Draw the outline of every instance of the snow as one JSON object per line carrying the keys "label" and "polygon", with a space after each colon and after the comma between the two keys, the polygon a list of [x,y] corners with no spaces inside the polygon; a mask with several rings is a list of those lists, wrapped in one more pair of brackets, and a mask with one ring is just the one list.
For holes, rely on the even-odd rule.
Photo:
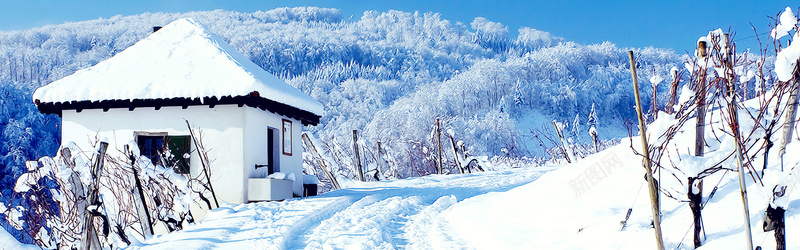
{"label": "snow", "polygon": [[[354,187],[331,192],[315,197],[278,202],[268,202],[225,206],[211,211],[205,220],[180,232],[156,237],[131,248],[136,249],[204,248],[234,248],[256,245],[269,249],[297,248],[316,249],[393,249],[397,248],[426,249],[646,249],[655,246],[654,233],[650,225],[649,197],[645,187],[641,158],[630,151],[630,144],[624,143],[568,165],[457,175],[437,175],[396,181],[356,183]],[[713,176],[706,180],[704,198],[708,197],[711,187],[719,180],[721,188],[703,211],[707,236],[702,249],[725,249],[738,248],[744,244],[740,215],[741,199],[735,174]],[[662,196],[663,229],[666,249],[691,249],[691,236],[683,238],[691,224],[691,212],[686,204]],[[786,225],[800,224],[798,194],[792,194],[793,200],[787,213]],[[774,249],[772,234],[754,230],[755,244]],[[753,228],[759,228],[764,215],[760,206],[750,202]],[[625,230],[620,231],[620,223],[631,205],[634,209]],[[787,239],[797,239],[800,235],[797,230],[787,230]],[[789,240],[789,249],[797,249],[796,241]],[[751,201],[761,200],[763,196],[752,194]],[[749,189],[755,189],[757,184],[748,181]]]}
{"label": "snow", "polygon": [[231,249],[248,248],[256,245],[264,249],[328,248],[375,249],[408,248],[412,249],[447,248],[460,245],[452,228],[441,214],[460,201],[482,194],[505,191],[531,182],[554,167],[542,167],[453,175],[436,175],[402,180],[353,183],[351,188],[336,190],[316,197],[290,200],[282,202],[267,202],[236,205],[229,204],[210,211],[202,222],[175,233],[155,237],[132,247],[132,249],[217,248]]}
{"label": "snow", "polygon": [[785,36],[789,34],[789,31],[793,30],[798,23],[798,19],[793,13],[791,8],[787,6],[784,12],[780,16],[778,25],[770,32],[770,36],[778,40]]}
{"label": "snow", "polygon": [[[651,226],[651,209],[642,166],[642,158],[631,150],[641,148],[638,138],[622,140],[621,144],[569,164],[543,167],[527,167],[471,174],[437,175],[401,180],[374,182],[351,182],[347,188],[326,193],[320,196],[285,201],[223,206],[210,212],[205,220],[182,231],[153,238],[133,246],[134,249],[207,248],[233,248],[254,245],[270,249],[299,248],[322,249],[391,249],[400,248],[423,249],[647,249],[655,246],[654,230]],[[667,158],[680,159],[678,168],[666,167],[654,175],[664,190],[678,199],[668,198],[665,192],[660,195],[664,244],[666,249],[692,249],[692,236],[687,233],[692,225],[692,214],[685,199],[687,191],[686,176],[696,175],[708,166],[718,163],[727,167],[734,166],[735,160],[728,155],[735,149],[720,115],[709,115],[706,137],[708,148],[704,157],[694,157],[688,148],[694,145],[694,119],[690,119],[666,148],[670,154],[661,160],[660,165],[671,164]],[[703,199],[707,202],[702,210],[705,235],[701,249],[735,249],[745,245],[742,212],[742,204],[736,172],[722,170],[704,178]],[[766,206],[771,203],[786,207],[788,249],[800,249],[795,239],[800,238],[800,231],[791,229],[800,222],[800,192],[795,192],[800,178],[800,168],[783,172],[777,171],[779,159],[769,159],[771,164],[764,180],[765,187],[781,184],[788,186],[785,197],[773,202],[771,188],[765,188],[749,179],[745,180],[749,195],[750,220],[755,245],[769,250],[776,247],[771,233],[760,230]],[[655,142],[664,142],[659,136],[677,122],[673,116],[661,115],[648,128],[648,136]],[[741,131],[750,131],[755,125],[746,112],[757,112],[758,100],[745,102],[740,114]],[[800,162],[800,155],[786,154],[783,159],[787,166],[797,166]],[[796,140],[786,147],[791,153],[800,150],[800,143]],[[630,207],[632,212],[623,231],[620,226]],[[761,155],[750,160],[756,163],[764,162]],[[757,130],[753,138],[763,138]],[[713,134],[721,135],[719,142]],[[711,191],[718,187],[713,197]],[[700,191],[694,185],[693,192]]]}
{"label": "snow", "polygon": [[34,245],[23,244],[18,241],[11,235],[6,231],[4,230],[0,230],[0,249],[6,249],[25,250],[29,249],[33,250],[37,250],[41,248]]}
{"label": "snow", "polygon": [[[785,82],[791,80],[793,75],[796,68],[797,62],[800,58],[800,46],[797,42],[793,42],[788,46],[782,49],[777,55],[775,63],[775,73],[780,81],[784,81]],[[792,41],[800,41],[800,33],[795,33],[793,37]]]}
{"label": "snow", "polygon": [[661,83],[664,79],[664,78],[657,74],[651,76],[649,80],[652,85],[655,86],[656,86]]}
{"label": "snow", "polygon": [[210,32],[200,23],[192,19],[187,18],[174,21],[111,58],[40,88],[33,95],[33,99],[45,103],[52,103],[76,101],[126,100],[143,99],[174,98],[178,97],[193,98],[235,96],[245,96],[256,90],[262,97],[320,115],[324,112],[322,105],[312,98],[265,71],[229,45],[220,37]]}
{"label": "snow", "polygon": [[[797,61],[800,60],[800,46],[794,41],[799,41],[800,35],[797,31],[793,35],[791,44],[778,52],[775,64],[775,73],[780,81],[789,81],[792,77],[796,68]],[[790,31],[795,29],[798,23],[798,19],[793,13],[790,7],[786,7],[785,11],[780,15],[779,22],[771,32],[771,36],[777,40],[789,34]]]}

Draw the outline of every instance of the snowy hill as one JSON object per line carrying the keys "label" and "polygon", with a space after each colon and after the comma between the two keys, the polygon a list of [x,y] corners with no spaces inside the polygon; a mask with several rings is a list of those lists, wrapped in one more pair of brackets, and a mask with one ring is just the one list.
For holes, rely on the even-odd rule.
{"label": "snowy hill", "polygon": [[[0,70],[0,83],[30,85],[36,88],[93,65],[118,53],[147,36],[153,26],[162,26],[174,20],[189,17],[201,22],[261,68],[289,82],[325,105],[326,113],[321,122],[326,125],[312,129],[318,138],[342,137],[343,142],[351,129],[360,129],[368,141],[383,140],[386,145],[389,138],[424,143],[435,118],[443,118],[474,155],[501,155],[504,147],[516,155],[543,155],[542,149],[528,137],[530,127],[539,128],[555,119],[571,123],[577,115],[584,120],[593,102],[598,106],[602,140],[625,136],[620,130],[608,129],[633,118],[631,96],[627,89],[629,83],[623,49],[609,43],[584,45],[566,41],[547,32],[526,27],[519,30],[519,36],[512,38],[504,25],[478,17],[471,24],[455,23],[436,13],[382,12],[368,11],[359,18],[345,20],[336,9],[307,7],[302,8],[285,8],[253,13],[221,11],[181,13],[149,13],[48,26],[20,31],[0,32],[0,65],[8,65],[8,70]],[[671,67],[681,65],[681,56],[668,50],[645,48],[639,51],[642,65],[666,77]],[[14,153],[13,158],[52,155],[54,149],[33,150],[20,148],[28,154]],[[0,120],[23,120],[24,114],[15,116],[13,106],[3,105]],[[520,122],[536,112],[548,115],[548,119],[520,126]],[[577,140],[588,141],[585,124],[574,129],[580,132]],[[486,144],[484,138],[498,138],[497,142]],[[55,135],[57,127],[43,130]],[[662,101],[666,96],[665,88],[660,91]],[[5,164],[18,164],[6,157]],[[13,153],[0,149],[3,156]],[[15,94],[30,95],[17,89]],[[648,86],[641,89],[649,94]],[[415,116],[403,115],[413,111]]]}

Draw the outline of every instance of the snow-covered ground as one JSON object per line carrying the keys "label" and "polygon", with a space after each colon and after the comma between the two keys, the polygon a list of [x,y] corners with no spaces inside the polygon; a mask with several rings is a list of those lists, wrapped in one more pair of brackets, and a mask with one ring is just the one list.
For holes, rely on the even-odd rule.
{"label": "snow-covered ground", "polygon": [[464,247],[463,242],[442,214],[456,204],[472,197],[489,193],[504,192],[533,181],[553,167],[506,170],[472,174],[431,176],[395,181],[359,183],[350,188],[334,191],[313,198],[295,199],[282,202],[267,202],[237,205],[228,205],[214,210],[200,223],[175,233],[150,239],[132,247],[147,249],[191,249],[208,248],[241,249],[255,246],[262,249],[303,248],[343,248],[380,249],[409,248],[414,249]]}
{"label": "snow-covered ground", "polygon": [[[225,206],[212,211],[205,220],[180,232],[153,238],[132,247],[137,249],[222,248],[254,247],[261,249],[329,249],[333,248],[378,249],[410,248],[418,249],[646,249],[655,247],[654,232],[651,225],[648,194],[644,180],[641,159],[632,153],[627,139],[622,144],[568,165],[518,169],[474,174],[433,176],[395,181],[362,183],[350,188],[334,191],[317,197],[284,201]],[[741,204],[735,174],[720,174],[708,178],[704,195],[705,200],[714,184],[720,181],[720,188],[703,211],[706,240],[700,249],[737,249],[745,246]],[[689,204],[662,197],[663,229],[666,249],[691,249],[692,237],[688,232],[692,222]],[[772,234],[760,230],[764,215],[761,202],[750,202],[754,244],[769,249],[775,249]],[[794,192],[786,217],[788,249],[800,249],[800,231],[794,229],[794,225],[800,225],[798,192]],[[620,230],[620,223],[632,205],[633,212],[625,230]],[[751,192],[750,200],[765,200],[759,192]],[[749,190],[755,188],[751,180]]]}
{"label": "snow-covered ground", "polygon": [[[459,175],[437,175],[394,181],[357,183],[348,188],[309,198],[238,205],[225,205],[210,212],[204,220],[181,231],[133,244],[132,249],[205,249],[212,248],[235,249],[251,248],[262,249],[398,249],[646,249],[655,247],[654,231],[651,227],[648,193],[645,186],[641,158],[633,154],[628,139],[621,144],[568,165],[518,169]],[[740,196],[735,172],[715,174],[705,180],[704,199],[709,201],[703,211],[706,238],[701,249],[738,249],[744,247],[745,241]],[[666,249],[691,249],[692,237],[689,231],[692,221],[688,204],[662,196],[662,224]],[[766,233],[761,230],[766,196],[758,191],[757,185],[748,180],[748,185],[754,245],[774,250],[772,232]],[[800,195],[792,186],[786,217],[788,249],[800,249],[800,232],[794,228],[800,224]],[[19,249],[20,245],[4,232],[0,232],[0,248]],[[619,228],[629,206],[634,208],[624,231]],[[711,188],[718,183],[720,188],[714,197],[708,200]]]}

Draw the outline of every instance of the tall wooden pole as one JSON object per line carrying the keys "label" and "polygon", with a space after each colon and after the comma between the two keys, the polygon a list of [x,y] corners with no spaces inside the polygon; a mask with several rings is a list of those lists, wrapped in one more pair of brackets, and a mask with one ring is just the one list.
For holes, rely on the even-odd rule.
{"label": "tall wooden pole", "polygon": [[442,160],[441,137],[441,132],[439,119],[437,117],[436,122],[436,129],[437,139],[438,151],[437,149],[438,157],[437,170],[438,174],[443,174]]}
{"label": "tall wooden pole", "polygon": [[133,194],[134,202],[140,222],[142,226],[142,231],[145,238],[148,238],[154,234],[154,232],[150,223],[151,219],[149,212],[147,208],[145,194],[138,176],[138,172],[135,166],[136,164],[136,159],[130,149],[128,145],[124,146],[125,151],[128,155],[131,162],[132,175],[135,187],[131,190]]}
{"label": "tall wooden pole", "polygon": [[314,144],[312,142],[307,133],[303,133],[301,137],[303,141],[306,145],[306,147],[315,157],[317,162],[331,182],[334,189],[340,189],[338,182],[332,173],[329,171],[324,159],[318,151]]}
{"label": "tall wooden pole", "polygon": [[[743,153],[738,117],[738,108],[736,98],[735,85],[731,78],[728,78],[728,72],[733,70],[729,68],[725,70],[725,77],[727,81],[727,91],[730,98],[728,105],[728,110],[729,110],[732,133],[734,137],[736,145],[737,166],[740,190],[743,203],[744,224],[746,232],[747,249],[753,249],[752,235],[751,231],[748,201],[745,182],[743,165],[745,165]],[[726,50],[727,57],[725,57],[723,65],[731,65],[730,61],[733,54]],[[723,38],[726,43],[729,43],[728,34],[724,34]],[[730,44],[727,48],[731,48]]]}
{"label": "tall wooden pole", "polygon": [[707,46],[705,41],[700,41],[698,44],[698,56],[697,60],[702,64],[699,68],[698,77],[698,82],[695,87],[695,92],[697,96],[696,101],[696,135],[695,156],[703,156],[705,143],[704,134],[705,126],[706,104],[707,87],[706,84],[706,71],[707,61],[709,58],[707,55],[706,46]]}
{"label": "tall wooden pole", "polygon": [[638,81],[636,71],[636,66],[634,58],[633,51],[628,51],[633,83],[637,113],[642,144],[645,160],[646,176],[649,188],[649,193],[651,200],[651,209],[653,217],[653,222],[657,246],[657,249],[664,250],[663,240],[662,238],[660,214],[658,207],[657,194],[651,169],[651,165],[648,145],[646,135],[646,130],[642,113],[642,109],[638,87]]}

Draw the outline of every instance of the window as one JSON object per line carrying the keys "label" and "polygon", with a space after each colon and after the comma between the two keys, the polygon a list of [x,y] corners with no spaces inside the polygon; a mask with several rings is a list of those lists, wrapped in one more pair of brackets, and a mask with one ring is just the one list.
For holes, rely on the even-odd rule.
{"label": "window", "polygon": [[283,119],[282,141],[283,154],[286,155],[291,156],[292,154],[292,122],[289,120]]}
{"label": "window", "polygon": [[189,165],[190,144],[191,140],[190,136],[169,136],[165,133],[151,133],[135,132],[136,141],[139,147],[140,155],[144,156],[150,159],[153,164],[163,166],[168,168],[172,167],[177,174],[189,174]]}

